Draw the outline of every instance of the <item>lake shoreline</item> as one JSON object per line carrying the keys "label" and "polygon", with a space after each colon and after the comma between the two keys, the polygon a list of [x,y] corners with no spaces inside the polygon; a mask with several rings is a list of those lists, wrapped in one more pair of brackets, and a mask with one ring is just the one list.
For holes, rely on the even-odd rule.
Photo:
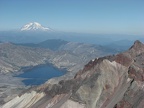
{"label": "lake shoreline", "polygon": [[27,86],[31,85],[31,86],[35,85],[39,85],[44,83],[50,79],[56,77],[62,76],[66,74],[67,72],[67,70],[65,69],[60,69],[53,65],[49,63],[45,63],[47,64],[41,64],[36,66],[24,67],[20,70],[22,71],[17,72],[12,76],[15,77],[22,79],[22,82]]}
{"label": "lake shoreline", "polygon": [[21,67],[22,68],[18,71],[12,72],[14,77],[18,75],[31,70],[38,67],[45,66],[45,65],[50,66],[65,73],[65,74],[69,71],[65,68],[59,68],[54,65],[54,64],[49,63],[45,63],[43,64],[39,64],[35,66],[31,66]]}

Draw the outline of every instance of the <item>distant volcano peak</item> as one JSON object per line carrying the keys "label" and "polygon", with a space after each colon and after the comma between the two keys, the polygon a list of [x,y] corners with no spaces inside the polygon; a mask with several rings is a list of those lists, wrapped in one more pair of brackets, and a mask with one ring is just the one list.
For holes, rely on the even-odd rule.
{"label": "distant volcano peak", "polygon": [[29,23],[25,25],[21,28],[21,31],[53,31],[51,29],[43,26],[39,23],[37,22],[33,22]]}

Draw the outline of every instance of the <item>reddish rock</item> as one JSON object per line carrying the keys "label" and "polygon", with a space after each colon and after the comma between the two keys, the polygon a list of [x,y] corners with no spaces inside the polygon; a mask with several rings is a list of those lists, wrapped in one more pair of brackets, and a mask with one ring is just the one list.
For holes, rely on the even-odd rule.
{"label": "reddish rock", "polygon": [[132,108],[130,104],[131,103],[129,103],[125,101],[121,101],[118,105],[117,103],[114,108]]}
{"label": "reddish rock", "polygon": [[132,62],[132,59],[121,53],[121,54],[116,55],[115,60],[116,62],[121,64],[125,66],[129,66]]}
{"label": "reddish rock", "polygon": [[128,71],[129,75],[129,77],[136,80],[137,81],[144,81],[144,73],[143,69],[136,70],[134,67],[130,67]]}

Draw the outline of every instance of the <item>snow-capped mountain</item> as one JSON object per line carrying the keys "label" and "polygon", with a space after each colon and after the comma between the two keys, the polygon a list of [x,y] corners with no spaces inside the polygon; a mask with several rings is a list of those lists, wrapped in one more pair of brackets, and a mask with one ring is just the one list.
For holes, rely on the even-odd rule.
{"label": "snow-capped mountain", "polygon": [[21,28],[21,31],[52,31],[50,28],[44,27],[39,23],[37,22],[32,22],[34,23],[29,23],[25,25]]}

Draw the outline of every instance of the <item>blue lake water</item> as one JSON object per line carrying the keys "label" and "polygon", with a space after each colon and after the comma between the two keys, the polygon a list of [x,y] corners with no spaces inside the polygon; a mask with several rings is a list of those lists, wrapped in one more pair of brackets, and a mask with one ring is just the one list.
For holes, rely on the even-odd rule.
{"label": "blue lake water", "polygon": [[39,85],[44,83],[49,79],[55,77],[61,76],[65,74],[67,72],[65,72],[54,67],[50,65],[40,65],[42,66],[38,66],[28,70],[23,73],[16,76],[17,77],[26,78],[26,79],[22,81],[25,85]]}

